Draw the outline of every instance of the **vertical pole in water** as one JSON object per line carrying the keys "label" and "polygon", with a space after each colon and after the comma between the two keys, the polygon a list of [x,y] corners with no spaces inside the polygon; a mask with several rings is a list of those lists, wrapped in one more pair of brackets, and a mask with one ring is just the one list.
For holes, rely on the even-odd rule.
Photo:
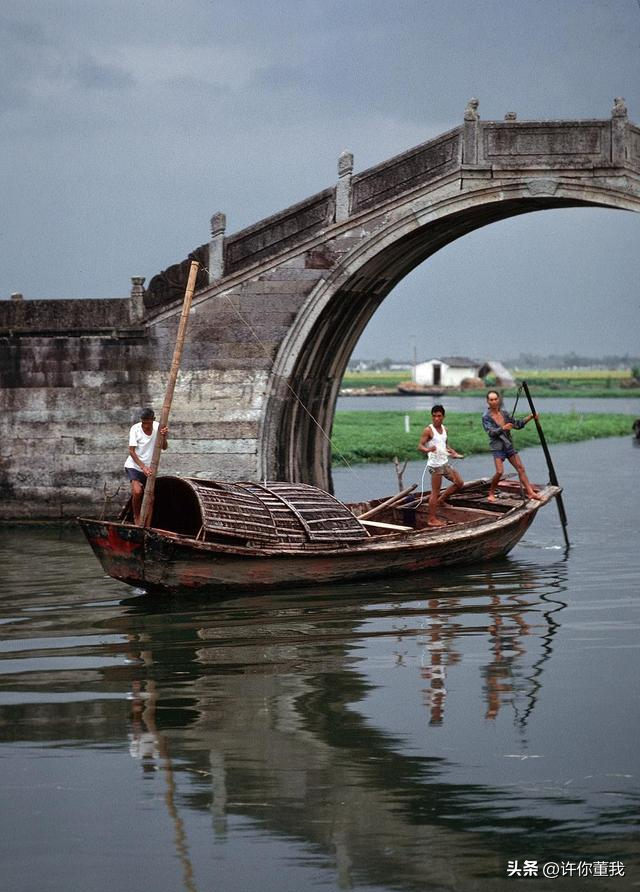
{"label": "vertical pole in water", "polygon": [[[548,468],[550,483],[555,486],[558,486],[558,481],[551,457],[542,428],[536,416],[537,415],[527,383],[523,380],[522,385],[529,404],[530,410],[534,416],[534,420]],[[556,500],[566,546],[570,546],[567,530],[567,518],[561,494],[556,495]]]}
{"label": "vertical pole in water", "polygon": [[146,482],[140,516],[139,525],[146,528],[150,526],[153,512],[155,484],[162,448],[162,438],[159,431],[167,425],[174,391],[180,364],[186,333],[186,329],[199,265],[197,261],[192,261],[189,273],[176,340],[171,368],[158,428],[158,433],[151,462],[151,472]]}

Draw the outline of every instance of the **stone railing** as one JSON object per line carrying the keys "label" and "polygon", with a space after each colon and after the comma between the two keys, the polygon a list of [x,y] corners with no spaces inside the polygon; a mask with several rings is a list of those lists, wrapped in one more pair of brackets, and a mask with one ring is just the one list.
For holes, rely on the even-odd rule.
{"label": "stone railing", "polygon": [[297,247],[332,225],[344,223],[356,215],[368,212],[408,192],[468,169],[555,171],[566,167],[574,170],[629,166],[640,170],[640,129],[629,122],[625,101],[619,98],[614,101],[611,118],[604,120],[558,121],[518,121],[515,112],[507,113],[503,121],[485,121],[480,119],[477,100],[471,99],[467,105],[461,126],[357,174],[353,175],[353,156],[347,151],[338,158],[338,184],[230,236],[225,236],[226,220],[224,213],[216,213],[211,220],[211,241],[191,253],[188,259],[174,265],[151,280],[143,300],[149,310],[179,298],[184,291],[190,259],[198,259],[203,266],[196,285],[198,290]]}

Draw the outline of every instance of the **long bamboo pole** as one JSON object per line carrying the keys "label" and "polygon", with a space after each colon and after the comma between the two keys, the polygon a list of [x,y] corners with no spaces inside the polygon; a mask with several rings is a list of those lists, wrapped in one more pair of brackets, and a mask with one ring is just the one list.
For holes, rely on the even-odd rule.
{"label": "long bamboo pole", "polygon": [[380,504],[362,514],[357,516],[358,521],[370,518],[378,514],[387,508],[394,506],[402,500],[403,498],[416,489],[417,484],[413,484],[400,492],[389,498]]}
{"label": "long bamboo pole", "polygon": [[168,426],[168,420],[183,349],[186,333],[187,324],[199,266],[198,262],[192,260],[189,272],[188,278],[169,377],[166,390],[153,454],[151,462],[151,472],[146,482],[140,516],[139,525],[146,528],[150,526],[153,512],[155,482],[161,455],[163,438],[159,431]]}
{"label": "long bamboo pole", "polygon": [[[548,468],[550,483],[555,486],[558,486],[558,481],[551,457],[542,428],[539,422],[534,404],[526,381],[522,381],[522,386],[529,404],[530,410],[534,417],[534,420]],[[567,548],[570,546],[567,530],[567,516],[560,492],[556,497],[556,500],[564,537]]]}

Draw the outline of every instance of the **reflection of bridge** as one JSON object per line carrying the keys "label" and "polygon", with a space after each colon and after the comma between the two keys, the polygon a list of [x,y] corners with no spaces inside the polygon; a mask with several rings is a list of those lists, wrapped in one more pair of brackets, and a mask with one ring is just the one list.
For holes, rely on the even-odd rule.
{"label": "reflection of bridge", "polygon": [[[172,458],[167,457],[166,470],[239,478],[267,477],[330,485],[330,448],[325,436],[292,395],[297,394],[326,431],[330,429],[339,385],[352,349],[378,305],[410,270],[453,240],[494,221],[542,209],[590,205],[640,211],[640,129],[629,121],[623,100],[616,99],[610,119],[573,121],[480,120],[475,99],[467,105],[463,125],[364,172],[354,174],[352,158],[346,152],[339,160],[337,185],[228,238],[222,213],[212,218],[212,241],[193,252],[208,270],[201,274],[172,419]],[[80,302],[13,302],[0,304],[0,326],[7,334],[8,361],[0,365],[3,386],[11,391],[4,408],[16,431],[25,422],[45,421],[38,455],[52,454],[52,468],[36,479],[24,440],[9,442],[10,458],[4,472],[5,495],[19,514],[21,495],[55,498],[54,511],[67,513],[91,498],[96,453],[119,450],[131,407],[144,400],[160,404],[184,283],[186,261],[151,279],[146,293],[137,279],[130,301],[92,301],[84,317],[68,305]],[[92,427],[80,435],[64,419],[86,417],[88,411]],[[122,426],[118,441],[112,441],[114,420]],[[103,391],[110,393],[107,416]]]}

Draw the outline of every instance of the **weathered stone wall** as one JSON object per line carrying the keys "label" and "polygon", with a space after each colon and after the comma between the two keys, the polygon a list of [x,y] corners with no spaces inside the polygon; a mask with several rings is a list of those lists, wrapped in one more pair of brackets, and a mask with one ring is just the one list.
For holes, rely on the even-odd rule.
{"label": "weathered stone wall", "polygon": [[[141,324],[135,317],[129,299],[106,301],[0,301],[0,520],[68,517],[107,508],[110,514],[125,500],[129,487],[123,472],[129,426],[138,419],[140,407],[151,405],[160,413],[180,315],[173,307]],[[243,282],[234,290],[193,306],[170,418],[170,448],[162,455],[162,472],[239,479],[257,476],[257,449],[265,392],[273,357],[295,316],[322,270],[279,268]]]}
{"label": "weathered stone wall", "polygon": [[[4,335],[20,334],[54,336],[58,334],[115,332],[119,329],[130,329],[137,321],[132,311],[134,305],[132,301],[123,299],[49,300],[23,300],[21,295],[15,295],[13,300],[0,301],[0,331]],[[0,386],[6,386],[6,382],[2,381]]]}
{"label": "weathered stone wall", "polygon": [[80,512],[104,497],[104,487],[112,495],[120,482],[110,472],[110,464],[121,462],[122,448],[112,435],[128,423],[134,408],[149,399],[146,387],[147,367],[147,339],[144,329],[132,324],[130,300],[12,301],[0,304],[0,518],[59,517]]}
{"label": "weathered stone wall", "polygon": [[[186,342],[171,411],[171,448],[162,456],[163,471],[237,479],[255,478],[258,473],[257,454],[266,392],[273,361],[283,339],[322,271],[304,268],[277,267],[241,282],[234,288],[194,302],[189,321]],[[156,394],[156,405],[161,405],[167,371],[170,366],[178,319],[175,313],[168,313],[165,318],[157,318],[149,327],[151,348],[158,361],[149,380],[150,391]]]}

